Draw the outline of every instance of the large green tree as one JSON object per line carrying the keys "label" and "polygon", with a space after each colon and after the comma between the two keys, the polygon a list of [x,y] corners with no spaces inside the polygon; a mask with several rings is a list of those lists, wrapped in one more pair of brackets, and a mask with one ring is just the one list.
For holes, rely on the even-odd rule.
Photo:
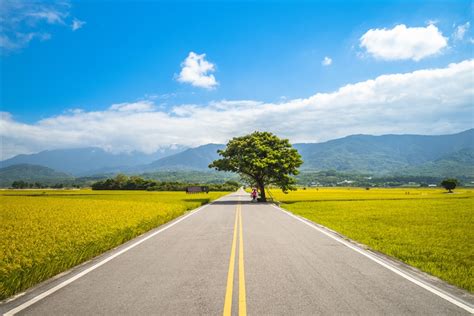
{"label": "large green tree", "polygon": [[445,179],[441,182],[441,186],[445,188],[450,193],[452,193],[452,189],[453,191],[459,183],[459,182],[457,179],[453,178],[447,178],[449,179]]}
{"label": "large green tree", "polygon": [[219,155],[223,158],[214,161],[208,166],[217,170],[234,172],[251,181],[252,184],[257,186],[260,192],[261,200],[266,201],[265,187],[271,184],[280,187],[285,194],[289,190],[295,190],[294,185],[296,181],[291,175],[298,175],[298,168],[303,162],[297,150],[293,148],[287,139],[281,139],[269,132],[256,132],[248,135],[231,139],[224,150],[218,150]]}

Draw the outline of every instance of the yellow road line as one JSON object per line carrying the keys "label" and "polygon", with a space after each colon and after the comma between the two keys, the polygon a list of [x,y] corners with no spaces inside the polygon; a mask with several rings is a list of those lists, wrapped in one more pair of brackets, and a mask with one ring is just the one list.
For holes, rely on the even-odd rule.
{"label": "yellow road line", "polygon": [[236,211],[233,238],[231,251],[229,267],[227,281],[227,285],[225,299],[223,315],[226,316],[231,316],[232,304],[233,291],[234,271],[235,260],[236,246],[237,236],[238,214],[239,214],[237,209]]}
{"label": "yellow road line", "polygon": [[230,260],[227,280],[227,284],[223,315],[226,316],[231,316],[232,312],[233,288],[235,265],[235,261],[237,241],[237,232],[239,236],[239,251],[238,255],[239,281],[238,312],[239,316],[246,316],[247,314],[245,281],[244,264],[243,232],[243,227],[241,209],[240,198],[236,209],[233,238],[231,250]]}
{"label": "yellow road line", "polygon": [[244,258],[243,239],[243,235],[241,207],[240,202],[238,206],[239,222],[239,278],[239,316],[247,316],[246,297],[245,281],[244,266]]}

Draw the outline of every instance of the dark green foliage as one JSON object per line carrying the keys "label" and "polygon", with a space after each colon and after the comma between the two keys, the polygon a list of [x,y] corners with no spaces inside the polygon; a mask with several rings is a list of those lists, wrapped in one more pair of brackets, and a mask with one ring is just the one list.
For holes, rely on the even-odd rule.
{"label": "dark green foliage", "polygon": [[[65,185],[61,183],[51,184],[45,184],[38,182],[32,183],[34,182],[27,182],[20,180],[19,181],[15,181],[11,184],[11,188],[16,189],[40,189],[49,188],[60,189],[65,187]],[[66,186],[69,187],[76,187],[78,186],[71,185]]]}
{"label": "dark green foliage", "polygon": [[153,180],[146,180],[142,178],[135,176],[128,177],[127,175],[119,174],[113,178],[110,178],[93,183],[91,187],[94,190],[147,190],[152,187],[156,186],[157,182]]}
{"label": "dark green foliage", "polygon": [[11,186],[12,188],[17,189],[22,189],[29,188],[30,186],[30,184],[24,181],[20,180],[21,181],[14,181]]}
{"label": "dark green foliage", "polygon": [[[329,187],[333,186],[348,187],[398,187],[403,186],[426,187],[439,184],[444,178],[437,176],[411,175],[410,174],[402,175],[371,176],[367,174],[345,173],[334,171],[326,171],[314,172],[302,171],[297,177],[297,184],[304,186],[320,186]],[[472,181],[474,181],[474,177],[460,177],[460,180],[467,185]]]}
{"label": "dark green foliage", "polygon": [[234,138],[228,142],[226,148],[222,150],[217,151],[222,158],[212,162],[209,167],[221,171],[228,171],[238,173],[252,185],[258,186],[262,201],[266,201],[265,191],[265,187],[269,185],[274,185],[282,189],[283,193],[295,189],[294,185],[296,181],[291,175],[298,175],[298,168],[303,162],[297,150],[293,148],[287,139],[281,139],[269,132],[255,132],[248,135]]}
{"label": "dark green foliage", "polygon": [[181,170],[169,171],[163,170],[149,173],[145,173],[141,175],[143,178],[148,179],[167,182],[178,182],[193,183],[212,184],[216,184],[223,183],[227,181],[238,181],[240,177],[236,173],[222,172],[212,171],[208,170],[204,171],[192,170]]}
{"label": "dark green foliage", "polygon": [[[162,182],[143,178],[136,176],[129,177],[120,173],[116,177],[98,181],[92,184],[92,190],[137,190],[160,191],[185,191],[188,186],[197,185],[201,184],[178,182]],[[222,184],[206,184],[210,191],[235,191],[241,185],[234,181],[229,181]]]}
{"label": "dark green foliage", "polygon": [[453,191],[459,183],[457,179],[451,178],[447,178],[442,181],[440,185],[447,190],[448,190],[449,193],[452,193],[452,189]]}

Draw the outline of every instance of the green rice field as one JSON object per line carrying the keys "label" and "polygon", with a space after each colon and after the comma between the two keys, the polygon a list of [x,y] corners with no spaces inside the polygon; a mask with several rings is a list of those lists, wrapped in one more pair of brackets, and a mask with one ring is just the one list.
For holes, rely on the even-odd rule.
{"label": "green rice field", "polygon": [[50,190],[24,191],[2,190],[0,196],[0,299],[4,299],[121,244],[147,231],[165,223],[183,214],[187,211],[200,206],[228,193],[229,192],[213,192],[187,195],[183,192],[110,191],[74,190],[63,191]]}
{"label": "green rice field", "polygon": [[319,188],[315,189],[299,190],[285,194],[277,190],[270,191],[274,198],[282,203],[282,207],[296,214],[323,225],[375,250],[396,258],[408,264],[466,290],[474,293],[474,189],[457,188],[452,195],[441,189],[373,189],[368,190],[361,188]]}

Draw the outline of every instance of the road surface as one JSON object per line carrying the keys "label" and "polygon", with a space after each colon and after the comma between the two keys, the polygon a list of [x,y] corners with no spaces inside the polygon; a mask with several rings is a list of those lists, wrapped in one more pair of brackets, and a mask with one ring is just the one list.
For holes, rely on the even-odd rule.
{"label": "road surface", "polygon": [[393,315],[469,315],[469,307],[456,305],[455,299],[444,298],[400,275],[385,266],[304,222],[270,205],[249,203],[248,194],[240,190],[169,224],[126,244],[82,266],[63,276],[42,285],[22,296],[1,306],[1,313],[25,315],[228,315],[322,315],[345,314],[374,315],[386,314]]}

